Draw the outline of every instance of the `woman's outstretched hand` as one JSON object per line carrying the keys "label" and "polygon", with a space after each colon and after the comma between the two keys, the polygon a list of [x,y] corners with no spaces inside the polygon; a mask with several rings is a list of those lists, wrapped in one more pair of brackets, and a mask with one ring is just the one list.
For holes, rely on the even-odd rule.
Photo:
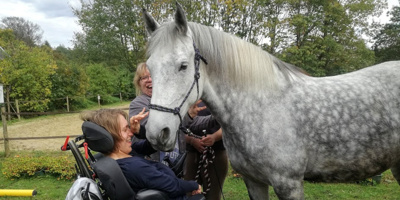
{"label": "woman's outstretched hand", "polygon": [[190,106],[188,113],[189,115],[192,119],[198,115],[198,111],[199,112],[207,108],[206,106],[200,107],[198,107],[198,104],[203,100],[197,100],[194,104]]}
{"label": "woman's outstretched hand", "polygon": [[133,134],[134,133],[138,133],[140,130],[140,121],[149,115],[149,112],[145,112],[145,108],[143,108],[141,112],[136,115],[131,117],[130,120],[130,128]]}

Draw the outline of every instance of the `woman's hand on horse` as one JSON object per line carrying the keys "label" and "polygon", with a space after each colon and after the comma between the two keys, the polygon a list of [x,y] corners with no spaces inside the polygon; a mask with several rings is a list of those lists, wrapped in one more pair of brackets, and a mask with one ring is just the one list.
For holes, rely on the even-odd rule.
{"label": "woman's hand on horse", "polygon": [[203,100],[197,100],[195,104],[194,102],[194,104],[190,106],[188,113],[191,118],[193,118],[197,116],[199,114],[197,113],[207,108],[206,106],[200,107],[198,107],[198,104]]}
{"label": "woman's hand on horse", "polygon": [[133,134],[134,133],[138,133],[140,129],[140,121],[146,117],[148,116],[149,112],[145,112],[145,108],[143,108],[141,112],[136,115],[131,117],[130,120],[130,128]]}

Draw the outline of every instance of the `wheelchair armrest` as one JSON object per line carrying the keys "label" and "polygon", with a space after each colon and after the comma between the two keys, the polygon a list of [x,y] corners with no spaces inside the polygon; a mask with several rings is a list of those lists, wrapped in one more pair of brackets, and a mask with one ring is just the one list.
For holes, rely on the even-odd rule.
{"label": "wheelchair armrest", "polygon": [[163,192],[158,190],[148,189],[143,189],[145,190],[140,190],[136,195],[136,199],[139,200],[168,200],[169,198],[166,193]]}

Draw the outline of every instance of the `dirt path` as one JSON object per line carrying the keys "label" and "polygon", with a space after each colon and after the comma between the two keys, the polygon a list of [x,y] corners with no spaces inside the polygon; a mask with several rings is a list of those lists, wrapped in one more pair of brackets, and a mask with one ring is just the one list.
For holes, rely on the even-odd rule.
{"label": "dirt path", "polygon": [[[32,120],[23,120],[20,122],[13,123],[12,125],[7,125],[8,136],[9,138],[30,137],[53,136],[57,136],[78,135],[82,134],[81,127],[83,121],[79,118],[80,114],[78,113],[74,113],[72,114],[51,115],[49,116]],[[53,150],[58,151],[63,144],[66,138],[58,138],[56,139],[40,139],[18,140],[10,140],[9,145],[11,151],[28,150]],[[117,108],[124,109],[127,113],[127,108],[129,107],[129,103],[121,106],[114,107],[112,108]],[[4,140],[0,140],[0,151],[4,152]],[[3,126],[0,131],[0,137],[4,139],[3,132]],[[69,139],[73,139],[72,137]]]}

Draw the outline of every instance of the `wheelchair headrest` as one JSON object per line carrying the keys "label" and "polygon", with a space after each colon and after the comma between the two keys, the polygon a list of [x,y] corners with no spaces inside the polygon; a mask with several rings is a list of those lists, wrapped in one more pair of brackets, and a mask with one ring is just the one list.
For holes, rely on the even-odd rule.
{"label": "wheelchair headrest", "polygon": [[85,143],[86,141],[88,145],[91,150],[103,153],[109,153],[113,150],[114,143],[113,139],[111,135],[107,130],[100,126],[92,122],[88,121],[84,121],[82,125],[82,129],[85,139]]}

